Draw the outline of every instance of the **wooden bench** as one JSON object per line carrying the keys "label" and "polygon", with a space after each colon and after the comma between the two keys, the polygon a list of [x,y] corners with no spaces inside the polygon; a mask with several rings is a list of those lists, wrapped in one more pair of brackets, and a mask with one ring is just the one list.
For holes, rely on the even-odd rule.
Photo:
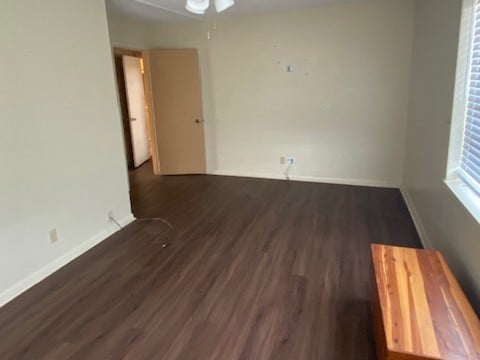
{"label": "wooden bench", "polygon": [[455,360],[464,359],[480,360],[480,322],[477,316],[441,254],[435,251],[411,249],[381,245],[372,245],[373,275],[372,291],[373,313],[378,360],[435,359]]}

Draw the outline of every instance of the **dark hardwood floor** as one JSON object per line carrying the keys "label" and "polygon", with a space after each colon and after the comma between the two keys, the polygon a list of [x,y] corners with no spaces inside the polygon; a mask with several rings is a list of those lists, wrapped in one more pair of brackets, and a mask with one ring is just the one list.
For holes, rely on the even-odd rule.
{"label": "dark hardwood floor", "polygon": [[243,178],[208,176],[152,177],[149,163],[131,174],[133,209],[138,218],[162,217],[171,223],[173,230],[165,222],[149,220],[136,221],[5,306],[0,309],[0,359],[289,359],[375,359],[369,300],[370,278],[370,261],[369,244],[373,242],[419,247],[420,243],[399,190]]}

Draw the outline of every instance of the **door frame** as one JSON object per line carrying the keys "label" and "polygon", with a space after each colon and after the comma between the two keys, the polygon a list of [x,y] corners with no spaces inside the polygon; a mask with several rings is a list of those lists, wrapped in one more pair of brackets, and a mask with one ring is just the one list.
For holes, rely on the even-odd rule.
{"label": "door frame", "polygon": [[[144,50],[131,49],[122,47],[113,47],[113,56],[130,56],[139,58],[143,60],[144,72],[143,76],[145,97],[147,108],[146,115],[147,113],[147,123],[150,139],[150,150],[152,158],[153,169],[154,175],[160,175],[160,167],[157,141],[158,143],[157,134],[157,130],[155,124],[155,116],[153,106],[153,100],[151,88],[149,61],[149,56],[148,51]],[[120,111],[123,117],[121,106],[119,102]],[[118,80],[117,83],[117,92],[121,90],[118,89]],[[123,128],[124,119],[121,119]],[[118,95],[120,100],[119,93]]]}

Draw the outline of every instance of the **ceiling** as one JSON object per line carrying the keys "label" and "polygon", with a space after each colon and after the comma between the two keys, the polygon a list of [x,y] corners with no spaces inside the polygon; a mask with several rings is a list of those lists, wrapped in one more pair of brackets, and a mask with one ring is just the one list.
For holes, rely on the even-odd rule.
{"label": "ceiling", "polygon": [[218,15],[214,9],[213,0],[210,1],[211,5],[207,15],[200,16],[192,14],[185,10],[185,0],[106,0],[109,7],[124,13],[161,23],[184,22],[189,20],[200,21],[207,19],[213,19],[237,15],[260,13],[266,12],[281,11],[295,8],[312,6],[330,3],[343,3],[363,1],[365,0],[236,0],[236,4],[231,8]]}

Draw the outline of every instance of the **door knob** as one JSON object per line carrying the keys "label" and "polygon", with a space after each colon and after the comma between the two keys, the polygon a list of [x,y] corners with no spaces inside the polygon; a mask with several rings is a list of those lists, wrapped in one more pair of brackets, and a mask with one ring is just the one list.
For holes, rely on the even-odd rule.
{"label": "door knob", "polygon": [[201,124],[201,120],[199,119],[195,119],[195,123],[199,124],[200,122]]}
{"label": "door knob", "polygon": [[136,118],[131,118],[132,123],[133,122],[137,120]]}

